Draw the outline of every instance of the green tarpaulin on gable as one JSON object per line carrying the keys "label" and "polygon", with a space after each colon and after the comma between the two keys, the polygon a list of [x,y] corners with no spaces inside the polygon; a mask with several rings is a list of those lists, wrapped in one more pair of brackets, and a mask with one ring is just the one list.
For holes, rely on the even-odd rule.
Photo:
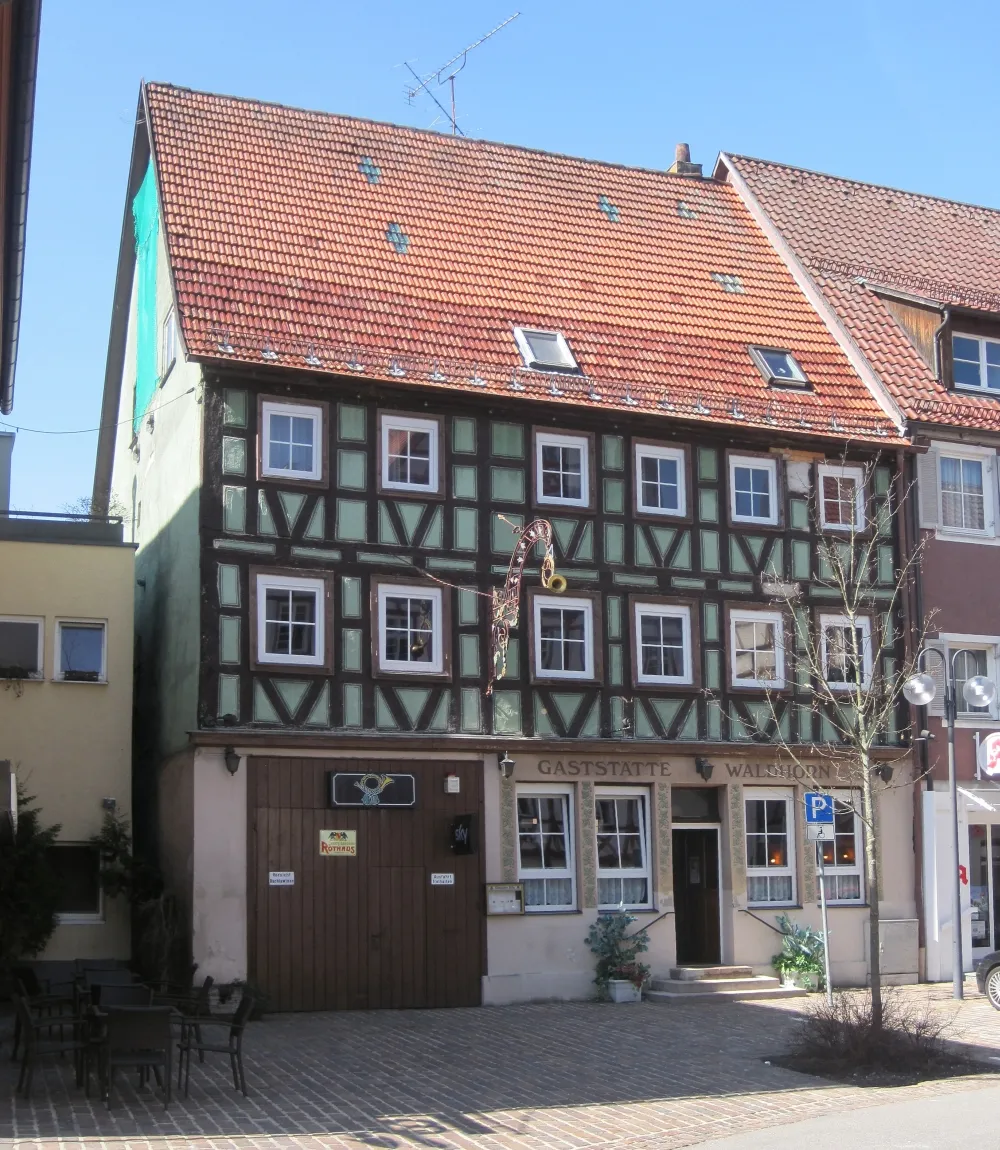
{"label": "green tarpaulin on gable", "polygon": [[132,204],[136,251],[137,296],[136,375],[134,395],[133,430],[137,435],[141,421],[149,406],[157,386],[157,356],[156,301],[158,231],[159,224],[157,196],[152,160],[150,160],[145,176]]}

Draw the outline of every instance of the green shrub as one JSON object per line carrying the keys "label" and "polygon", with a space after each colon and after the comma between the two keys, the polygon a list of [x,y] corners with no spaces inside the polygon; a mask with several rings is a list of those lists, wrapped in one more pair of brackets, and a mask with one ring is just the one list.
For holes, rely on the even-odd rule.
{"label": "green shrub", "polygon": [[772,965],[779,974],[810,974],[818,975],[822,981],[824,974],[824,948],[823,935],[814,929],[793,923],[786,915],[779,915],[778,926],[782,934],[782,951],[772,957]]}
{"label": "green shrub", "polygon": [[627,928],[636,921],[636,917],[622,910],[606,914],[602,913],[591,927],[585,939],[590,949],[597,957],[595,984],[605,992],[611,979],[623,979],[633,982],[640,990],[651,972],[648,966],[637,961],[637,956],[647,950],[649,945],[648,933],[644,928],[631,935],[626,935]]}
{"label": "green shrub", "polygon": [[18,785],[18,819],[16,833],[0,838],[0,975],[6,976],[12,966],[20,960],[33,957],[43,950],[55,928],[60,883],[49,866],[48,850],[56,843],[61,825],[42,826],[40,808],[31,806],[36,796],[26,794]]}

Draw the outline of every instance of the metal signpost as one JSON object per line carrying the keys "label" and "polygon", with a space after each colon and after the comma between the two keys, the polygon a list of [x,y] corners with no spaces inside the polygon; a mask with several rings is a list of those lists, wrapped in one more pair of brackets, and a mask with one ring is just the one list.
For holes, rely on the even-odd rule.
{"label": "metal signpost", "polygon": [[835,841],[834,826],[834,800],[832,795],[822,792],[806,792],[805,800],[807,839],[816,843],[817,859],[824,948],[824,967],[827,1002],[832,1005],[833,997],[830,967],[828,917],[824,875],[823,848],[823,841]]}

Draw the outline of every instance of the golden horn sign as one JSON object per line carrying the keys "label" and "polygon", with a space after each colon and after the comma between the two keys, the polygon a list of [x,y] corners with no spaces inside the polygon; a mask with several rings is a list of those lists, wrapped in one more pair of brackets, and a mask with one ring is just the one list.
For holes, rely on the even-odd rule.
{"label": "golden horn sign", "polygon": [[541,584],[543,588],[556,594],[561,594],[566,590],[567,582],[565,577],[556,573],[554,557],[549,543],[541,567]]}

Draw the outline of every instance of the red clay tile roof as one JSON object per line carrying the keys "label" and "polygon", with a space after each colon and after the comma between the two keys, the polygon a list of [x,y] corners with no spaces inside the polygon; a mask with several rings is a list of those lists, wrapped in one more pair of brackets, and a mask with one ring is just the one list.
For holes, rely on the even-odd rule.
{"label": "red clay tile roof", "polygon": [[994,430],[1000,429],[1000,398],[951,391],[940,381],[872,287],[891,287],[935,302],[1000,314],[1000,211],[858,182],[744,156],[725,156],[827,297],[874,370],[907,417],[919,421]]}
{"label": "red clay tile roof", "polygon": [[[896,435],[897,430],[860,380],[730,186],[406,128],[151,84],[145,88],[167,241],[186,346],[199,359],[264,363],[413,384],[627,410],[813,434]],[[514,325],[562,331],[585,374],[584,379],[524,371],[512,334]],[[746,351],[754,342],[793,351],[814,386],[806,393],[768,388]],[[744,294],[726,293],[711,273],[739,276]],[[617,209],[617,223],[599,208],[601,196]],[[406,236],[405,255],[388,237]],[[379,170],[376,183],[365,175],[369,163]],[[691,207],[693,218],[679,214],[679,201]]]}

